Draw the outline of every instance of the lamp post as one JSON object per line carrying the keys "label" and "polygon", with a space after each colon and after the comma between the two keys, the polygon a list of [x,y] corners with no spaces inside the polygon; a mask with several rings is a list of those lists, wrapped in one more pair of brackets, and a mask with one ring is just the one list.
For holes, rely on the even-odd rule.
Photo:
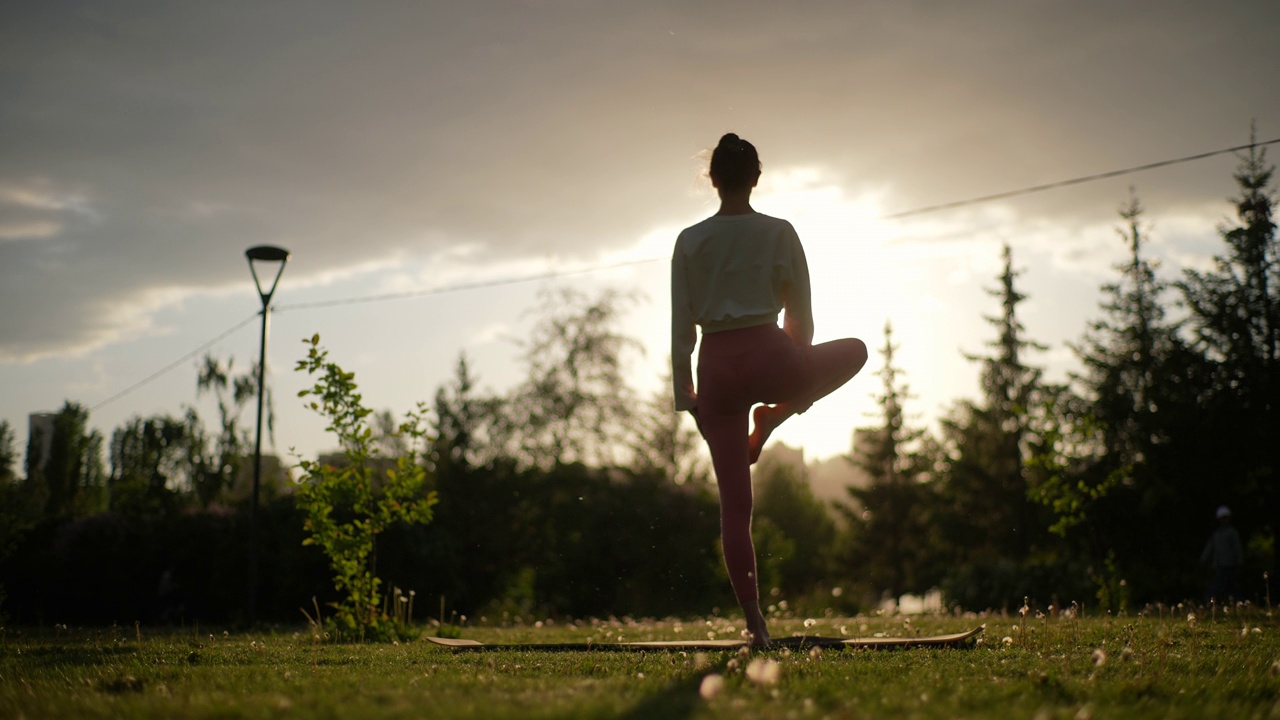
{"label": "lamp post", "polygon": [[[248,618],[250,623],[256,622],[257,583],[258,579],[258,511],[261,474],[261,447],[265,388],[264,383],[270,302],[290,255],[289,251],[276,246],[262,245],[249,248],[245,252],[262,305],[262,314],[257,384],[257,417],[250,522],[248,588]],[[270,264],[277,263],[275,276],[269,289],[264,291],[254,262]]]}

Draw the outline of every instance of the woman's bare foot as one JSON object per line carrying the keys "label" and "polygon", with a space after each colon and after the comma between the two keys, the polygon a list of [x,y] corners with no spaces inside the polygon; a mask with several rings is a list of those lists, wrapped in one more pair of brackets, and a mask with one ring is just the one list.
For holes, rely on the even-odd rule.
{"label": "woman's bare foot", "polygon": [[749,645],[753,647],[764,647],[769,644],[770,639],[765,620],[762,615],[757,614],[757,618],[754,622],[748,621],[746,633]]}
{"label": "woman's bare foot", "polygon": [[749,437],[749,464],[755,464],[758,460],[764,446],[773,430],[781,424],[786,418],[785,412],[779,411],[778,406],[760,405],[753,410],[753,429]]}

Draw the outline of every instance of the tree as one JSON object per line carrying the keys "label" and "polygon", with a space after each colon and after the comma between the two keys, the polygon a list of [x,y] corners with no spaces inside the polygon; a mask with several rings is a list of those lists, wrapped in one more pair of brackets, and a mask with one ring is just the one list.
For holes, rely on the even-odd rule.
{"label": "tree", "polygon": [[[218,410],[219,428],[215,441],[213,460],[205,465],[195,480],[195,493],[201,505],[206,506],[220,499],[233,485],[244,464],[244,458],[250,454],[251,440],[248,429],[242,428],[240,422],[244,409],[257,397],[257,363],[243,374],[233,376],[234,358],[229,358],[225,365],[211,354],[203,356],[197,379],[197,396],[210,392],[215,398]],[[273,430],[274,414],[270,397],[268,392],[266,415],[268,433]]]}
{"label": "tree", "polygon": [[700,452],[704,444],[699,432],[690,422],[687,413],[676,411],[670,389],[671,384],[669,371],[661,387],[638,412],[629,444],[633,452],[632,468],[639,474],[657,474],[679,484],[709,481],[710,475],[706,455]]}
{"label": "tree", "polygon": [[48,438],[43,437],[45,431],[37,430],[29,436],[26,486],[41,508],[44,517],[59,518],[89,515],[104,509],[106,498],[102,457],[103,438],[98,431],[88,429],[88,410],[81,405],[68,401],[52,418]]}
{"label": "tree", "polygon": [[753,537],[759,558],[759,577],[762,588],[780,587],[793,597],[801,595],[828,577],[828,562],[837,534],[836,525],[826,505],[814,495],[801,464],[792,465],[765,460],[758,464],[753,479],[756,511],[752,526]]}
{"label": "tree", "polygon": [[1051,411],[1032,420],[1042,445],[1034,463],[1033,496],[1056,513],[1053,529],[1064,537],[1073,534],[1084,543],[1100,589],[1112,601],[1121,578],[1141,596],[1189,593],[1185,568],[1200,538],[1185,531],[1203,511],[1202,475],[1196,471],[1196,436],[1204,429],[1194,427],[1202,366],[1179,336],[1179,324],[1168,320],[1163,299],[1168,286],[1156,276],[1157,265],[1143,254],[1148,237],[1139,200],[1131,188],[1129,201],[1119,211],[1123,226],[1117,231],[1128,251],[1127,261],[1115,266],[1119,279],[1103,285],[1102,316],[1091,323],[1081,342],[1072,346],[1084,369],[1073,378],[1079,394],[1060,387],[1050,403]]}
{"label": "tree", "polygon": [[1213,473],[1219,479],[1216,503],[1228,501],[1237,506],[1236,521],[1243,532],[1253,527],[1273,536],[1280,527],[1280,490],[1275,479],[1280,466],[1280,449],[1274,439],[1280,435],[1280,267],[1280,251],[1274,218],[1274,166],[1267,163],[1265,149],[1253,144],[1242,157],[1234,177],[1241,193],[1234,199],[1237,223],[1219,228],[1226,247],[1225,254],[1215,257],[1212,271],[1187,270],[1179,286],[1196,348],[1211,364],[1211,372],[1204,377],[1200,413],[1210,424],[1210,434],[1201,439],[1212,444],[1219,462]]}
{"label": "tree", "polygon": [[994,351],[989,356],[969,355],[969,359],[981,363],[981,401],[962,401],[942,423],[948,455],[943,471],[940,529],[949,552],[948,571],[943,586],[949,597],[968,607],[1005,607],[1022,600],[1036,580],[1030,570],[1048,524],[1029,498],[1025,464],[1030,413],[1040,389],[1040,371],[1024,363],[1025,352],[1046,348],[1024,337],[1025,329],[1017,316],[1017,306],[1027,298],[1016,289],[1011,250],[1007,244],[1003,247],[1003,268],[996,288],[987,292],[1000,299],[1001,315],[985,317],[997,330],[997,338],[987,344]]}
{"label": "tree", "polygon": [[434,399],[433,442],[433,462],[438,475],[454,470],[464,472],[493,458],[495,451],[493,444],[493,425],[500,409],[495,399],[475,394],[476,381],[465,353],[459,353],[452,382],[437,389]]}
{"label": "tree", "polygon": [[380,479],[374,469],[380,467],[380,448],[368,419],[373,412],[364,406],[353,375],[328,359],[328,352],[320,347],[318,334],[308,340],[309,354],[295,368],[315,378],[313,386],[300,392],[311,409],[329,421],[328,430],[336,435],[347,459],[342,468],[306,459],[299,463],[304,475],[296,494],[298,506],[306,513],[304,545],[318,545],[329,559],[336,589],[344,598],[335,604],[334,630],[349,637],[388,637],[397,634],[404,619],[398,607],[390,616],[384,611],[377,572],[377,538],[395,523],[424,524],[431,520],[436,493],[428,491],[425,466],[426,438],[421,407],[398,428],[408,449]]}
{"label": "tree", "polygon": [[841,544],[841,564],[852,577],[862,578],[877,592],[895,599],[904,593],[927,591],[938,581],[932,569],[934,547],[931,519],[936,502],[929,475],[936,462],[936,447],[923,428],[912,427],[907,423],[904,405],[911,396],[900,369],[893,363],[897,346],[892,343],[892,323],[886,322],[884,330],[883,366],[879,373],[883,391],[875,397],[880,409],[880,423],[875,427],[861,428],[857,436],[866,440],[854,449],[852,462],[865,472],[870,481],[866,487],[848,486],[847,491],[852,502],[839,506],[847,522],[847,536]]}
{"label": "tree", "polygon": [[635,340],[613,330],[625,297],[610,289],[594,299],[568,288],[542,296],[541,320],[536,324],[524,355],[529,374],[508,403],[505,429],[514,445],[515,453],[534,466],[548,468],[572,461],[598,466],[613,464],[634,415],[634,399],[624,376],[624,353],[641,347]]}
{"label": "tree", "polygon": [[11,485],[17,482],[16,464],[17,456],[15,445],[15,433],[7,420],[0,420],[0,485]]}
{"label": "tree", "polygon": [[198,489],[197,483],[206,469],[200,423],[194,411],[189,411],[182,419],[160,414],[146,418],[134,417],[113,432],[110,447],[111,470],[109,479],[110,503],[113,510],[134,515],[170,512]]}

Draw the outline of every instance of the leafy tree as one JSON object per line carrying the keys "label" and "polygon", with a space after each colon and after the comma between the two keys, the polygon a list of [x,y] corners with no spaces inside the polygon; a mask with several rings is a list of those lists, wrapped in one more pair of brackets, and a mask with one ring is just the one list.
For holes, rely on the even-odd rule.
{"label": "leafy tree", "polygon": [[529,375],[508,402],[504,428],[522,459],[543,469],[571,462],[581,462],[596,466],[613,464],[634,414],[634,399],[624,376],[624,352],[641,346],[633,339],[612,329],[626,297],[609,289],[593,300],[577,291],[567,288],[543,295],[542,319],[535,326],[524,355]]}
{"label": "leafy tree", "polygon": [[[20,541],[32,524],[26,495],[19,484],[15,468],[16,462],[15,435],[7,420],[0,420],[0,563],[6,560]],[[0,608],[2,608],[6,596],[3,584],[0,584]],[[1,613],[0,620],[4,617]]]}
{"label": "leafy tree", "polygon": [[103,438],[98,431],[88,429],[88,410],[79,404],[67,401],[52,419],[50,437],[46,439],[40,429],[32,433],[28,445],[26,483],[29,492],[41,507],[43,517],[59,518],[87,516],[104,509],[106,499],[102,458]]}
{"label": "leafy tree", "polygon": [[329,559],[336,590],[344,597],[335,604],[334,630],[344,635],[384,637],[396,633],[399,613],[390,616],[384,611],[377,573],[377,538],[395,523],[422,524],[430,521],[437,496],[426,489],[426,436],[421,409],[411,413],[398,431],[410,450],[396,458],[395,467],[387,470],[385,479],[375,476],[381,455],[368,419],[373,412],[364,406],[353,375],[328,359],[328,352],[319,346],[319,334],[308,340],[308,357],[298,362],[296,369],[316,378],[313,386],[298,393],[300,397],[310,397],[309,407],[329,421],[328,430],[336,435],[347,461],[341,468],[303,459],[299,464],[304,474],[296,493],[297,504],[306,513],[304,545],[318,545]]}
{"label": "leafy tree", "polygon": [[438,388],[434,398],[433,445],[433,460],[437,473],[447,472],[450,468],[462,471],[475,467],[494,457],[496,449],[493,445],[493,425],[499,413],[497,400],[476,394],[475,387],[477,379],[473,374],[465,353],[460,353],[452,382]]}
{"label": "leafy tree", "polygon": [[[222,498],[232,487],[244,466],[244,459],[251,454],[252,440],[248,429],[241,426],[241,418],[246,407],[252,404],[257,394],[257,367],[256,363],[244,374],[234,375],[234,358],[229,358],[225,364],[210,354],[202,358],[197,380],[197,395],[213,394],[217,405],[219,426],[215,441],[212,461],[204,464],[195,479],[195,492],[200,505],[206,506]],[[266,400],[266,422],[269,434],[273,429],[275,419],[269,391]]]}
{"label": "leafy tree", "polygon": [[110,447],[111,470],[109,480],[111,509],[133,515],[171,512],[195,489],[204,469],[203,442],[199,420],[194,411],[189,411],[182,419],[160,414],[146,418],[134,417],[113,432]]}
{"label": "leafy tree", "polygon": [[911,427],[907,422],[904,404],[911,396],[900,369],[893,363],[897,346],[892,343],[892,325],[887,321],[884,328],[883,367],[880,372],[883,391],[875,398],[881,410],[881,421],[876,427],[864,428],[857,436],[867,439],[854,450],[853,463],[865,472],[871,482],[865,487],[848,486],[847,491],[852,502],[838,506],[847,521],[847,536],[841,543],[840,565],[853,577],[863,579],[872,589],[894,599],[907,592],[923,592],[934,586],[938,580],[933,568],[934,539],[931,518],[936,502],[930,476],[936,462],[937,448],[924,429]]}
{"label": "leafy tree", "polygon": [[710,475],[706,455],[701,452],[703,441],[696,427],[692,426],[686,413],[675,411],[674,399],[668,389],[671,385],[669,370],[662,390],[657,391],[640,409],[636,416],[630,443],[633,454],[632,468],[640,474],[657,474],[679,484],[709,481]]}
{"label": "leafy tree", "polygon": [[761,588],[779,587],[796,597],[827,578],[829,558],[837,535],[836,525],[826,505],[814,495],[808,480],[796,466],[765,461],[757,466],[753,479],[756,509],[752,530],[758,553]]}
{"label": "leafy tree", "polygon": [[16,468],[17,459],[15,433],[13,429],[7,420],[0,420],[0,485],[10,485],[16,483],[18,479]]}

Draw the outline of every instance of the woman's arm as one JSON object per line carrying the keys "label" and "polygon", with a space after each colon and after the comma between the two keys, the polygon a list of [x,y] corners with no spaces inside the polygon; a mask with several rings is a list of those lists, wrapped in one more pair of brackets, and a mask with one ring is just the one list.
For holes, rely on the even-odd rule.
{"label": "woman's arm", "polygon": [[694,387],[691,357],[697,338],[695,321],[690,310],[687,273],[683,255],[678,244],[672,258],[671,267],[671,327],[672,335],[671,356],[674,403],[676,411],[693,410],[696,406],[696,395]]}
{"label": "woman's arm", "polygon": [[798,237],[792,229],[791,246],[791,282],[784,284],[783,290],[784,314],[783,329],[796,345],[807,346],[812,344],[814,329],[810,280],[805,253]]}

